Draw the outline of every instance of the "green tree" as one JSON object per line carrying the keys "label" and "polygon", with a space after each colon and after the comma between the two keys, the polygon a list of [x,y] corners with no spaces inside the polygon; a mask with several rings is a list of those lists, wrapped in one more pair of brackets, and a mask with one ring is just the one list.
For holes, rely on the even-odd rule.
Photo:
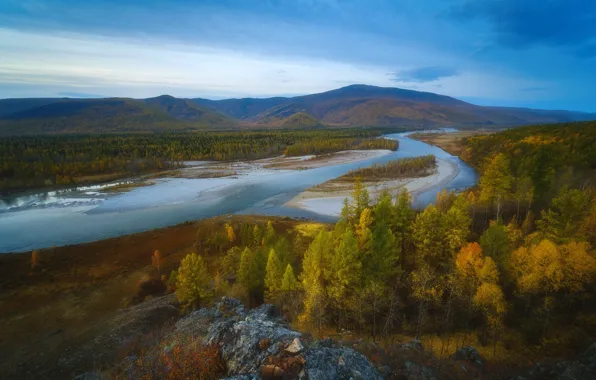
{"label": "green tree", "polygon": [[265,287],[265,296],[266,300],[272,299],[276,293],[280,289],[283,273],[283,268],[281,263],[274,249],[271,249],[269,253],[267,262],[266,267],[266,271],[264,283]]}
{"label": "green tree", "polygon": [[356,178],[353,192],[352,197],[355,203],[353,208],[354,212],[354,218],[356,219],[360,218],[360,215],[364,209],[368,208],[370,203],[370,196],[367,190],[363,185],[360,177]]}
{"label": "green tree", "polygon": [[265,230],[263,238],[263,245],[266,246],[273,244],[275,240],[276,236],[276,234],[272,224],[271,221],[268,221]]}
{"label": "green tree", "polygon": [[546,239],[559,243],[563,243],[572,240],[578,240],[583,238],[582,224],[589,214],[590,208],[590,197],[588,193],[580,190],[574,189],[563,188],[559,193],[552,201],[550,208],[546,212],[542,210],[542,219],[537,221],[538,229]]}
{"label": "green tree", "polygon": [[500,210],[502,202],[510,197],[513,179],[510,173],[510,167],[509,160],[506,155],[502,153],[498,153],[490,159],[484,169],[479,182],[480,192],[480,201],[488,204],[492,207],[496,201],[497,207],[497,220],[500,216]]}
{"label": "green tree", "polygon": [[186,308],[196,308],[200,306],[201,299],[211,296],[209,287],[210,279],[205,265],[201,256],[194,253],[190,253],[182,261],[178,270],[176,278],[176,296],[180,303]]}
{"label": "green tree", "polygon": [[360,281],[361,275],[361,264],[359,254],[358,242],[351,229],[347,228],[340,240],[339,244],[334,250],[329,269],[329,283],[327,287],[327,291],[330,299],[336,305],[340,311],[339,321],[338,326],[341,327],[342,317],[342,312],[347,307],[350,294],[353,294],[356,287]]}
{"label": "green tree", "polygon": [[281,291],[286,292],[293,292],[299,290],[299,284],[295,276],[292,266],[288,264],[283,275],[281,286]]}
{"label": "green tree", "polygon": [[491,257],[498,265],[502,272],[507,271],[508,270],[509,256],[512,249],[508,232],[506,227],[499,222],[491,222],[489,227],[481,236],[479,241],[483,252],[486,256]]}
{"label": "green tree", "polygon": [[400,255],[400,261],[403,268],[406,264],[406,252],[411,241],[412,237],[412,225],[414,217],[414,213],[411,207],[411,197],[408,191],[404,188],[398,194],[395,206],[394,215],[394,220],[392,226],[394,230],[394,234],[397,239],[396,243],[399,247]]}
{"label": "green tree", "polygon": [[445,227],[443,215],[434,205],[428,205],[423,212],[417,215],[413,224],[412,232],[414,244],[416,248],[416,259],[421,266],[423,263],[432,264],[442,263],[442,256],[445,252]]}
{"label": "green tree", "polygon": [[302,283],[305,295],[304,304],[304,311],[300,318],[301,321],[310,323],[314,326],[318,326],[320,336],[322,326],[325,316],[325,308],[328,302],[328,298],[326,290],[326,285],[329,274],[329,259],[332,255],[333,243],[330,232],[320,231],[310,245],[305,254],[303,262]]}

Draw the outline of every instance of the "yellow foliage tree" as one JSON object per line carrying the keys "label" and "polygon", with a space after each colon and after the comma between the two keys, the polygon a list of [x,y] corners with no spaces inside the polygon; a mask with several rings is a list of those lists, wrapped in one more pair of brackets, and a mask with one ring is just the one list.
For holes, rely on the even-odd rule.
{"label": "yellow foliage tree", "polygon": [[186,308],[197,308],[200,304],[201,299],[205,298],[211,295],[209,285],[211,280],[208,274],[207,269],[201,256],[194,253],[190,253],[182,261],[178,270],[176,280],[176,295],[180,303]]}
{"label": "yellow foliage tree", "polygon": [[230,224],[226,223],[224,227],[226,232],[227,237],[229,242],[233,242],[236,240],[236,236],[233,228]]}

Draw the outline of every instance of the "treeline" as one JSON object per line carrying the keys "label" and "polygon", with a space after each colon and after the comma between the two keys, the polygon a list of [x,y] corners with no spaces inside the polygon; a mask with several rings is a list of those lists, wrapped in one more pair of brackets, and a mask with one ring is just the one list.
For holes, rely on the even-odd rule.
{"label": "treeline", "polygon": [[311,154],[319,154],[330,153],[345,150],[362,150],[379,149],[398,150],[398,140],[388,139],[382,138],[378,139],[344,138],[321,141],[304,141],[287,147],[284,152],[288,156],[299,156]]}
{"label": "treeline", "polygon": [[352,149],[379,149],[389,146],[396,150],[395,140],[378,139],[381,130],[324,130],[257,132],[214,132],[123,135],[13,137],[0,139],[0,190],[68,184],[75,184],[81,181],[81,177],[113,174],[126,175],[175,167],[183,160],[219,160],[256,159],[282,154],[289,148],[296,146],[311,153],[318,153],[322,147],[327,147],[325,152]]}
{"label": "treeline", "polygon": [[531,183],[533,190],[531,199],[544,205],[555,195],[558,188],[564,184],[578,187],[593,186],[596,178],[594,170],[596,166],[596,121],[564,124],[532,126],[512,129],[494,134],[465,138],[463,144],[462,159],[474,166],[482,170],[500,153],[500,160],[506,160],[510,175],[516,179],[513,188],[513,192],[522,191]]}
{"label": "treeline", "polygon": [[433,154],[419,157],[408,157],[395,160],[382,164],[376,164],[370,167],[357,169],[350,171],[340,178],[351,179],[361,178],[363,180],[390,179],[394,179],[408,177],[419,177],[429,175],[436,167],[436,158]]}

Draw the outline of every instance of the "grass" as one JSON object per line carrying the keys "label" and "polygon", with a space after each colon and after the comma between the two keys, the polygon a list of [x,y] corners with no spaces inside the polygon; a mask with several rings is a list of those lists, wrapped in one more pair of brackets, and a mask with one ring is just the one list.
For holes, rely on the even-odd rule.
{"label": "grass", "polygon": [[467,130],[465,131],[460,131],[448,133],[417,133],[409,135],[410,138],[416,139],[438,147],[455,156],[460,156],[463,148],[462,141],[465,138],[474,136],[494,133],[493,131],[475,130]]}
{"label": "grass", "polygon": [[[318,223],[306,223],[284,218],[257,216],[222,216],[196,222],[189,222],[174,226],[95,242],[40,250],[41,263],[36,270],[31,269],[31,253],[0,254],[0,323],[3,327],[0,336],[0,370],[3,379],[38,378],[48,378],[43,371],[56,367],[57,361],[103,332],[105,323],[119,311],[136,293],[138,284],[144,279],[160,276],[151,265],[151,256],[154,250],[159,249],[163,255],[162,274],[177,268],[183,256],[195,250],[197,230],[220,230],[225,222],[259,224],[263,225],[271,219],[277,232],[311,236],[326,225]],[[219,259],[217,255],[205,256],[208,265]]]}

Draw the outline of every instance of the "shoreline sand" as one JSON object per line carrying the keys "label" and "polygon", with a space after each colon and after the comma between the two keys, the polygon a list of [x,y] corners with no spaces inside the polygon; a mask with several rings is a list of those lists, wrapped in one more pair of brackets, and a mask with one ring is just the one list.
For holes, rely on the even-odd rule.
{"label": "shoreline sand", "polygon": [[[426,177],[414,178],[407,178],[370,183],[364,183],[373,200],[376,200],[382,191],[386,189],[390,191],[391,195],[395,197],[398,191],[404,187],[411,193],[415,201],[416,197],[425,192],[445,185],[453,180],[459,172],[457,164],[451,160],[437,159],[437,167],[434,173]],[[285,206],[292,207],[330,216],[339,216],[345,198],[350,197],[352,191],[352,187],[351,183],[338,184],[333,180],[320,186],[309,189],[303,192],[286,203]]]}

